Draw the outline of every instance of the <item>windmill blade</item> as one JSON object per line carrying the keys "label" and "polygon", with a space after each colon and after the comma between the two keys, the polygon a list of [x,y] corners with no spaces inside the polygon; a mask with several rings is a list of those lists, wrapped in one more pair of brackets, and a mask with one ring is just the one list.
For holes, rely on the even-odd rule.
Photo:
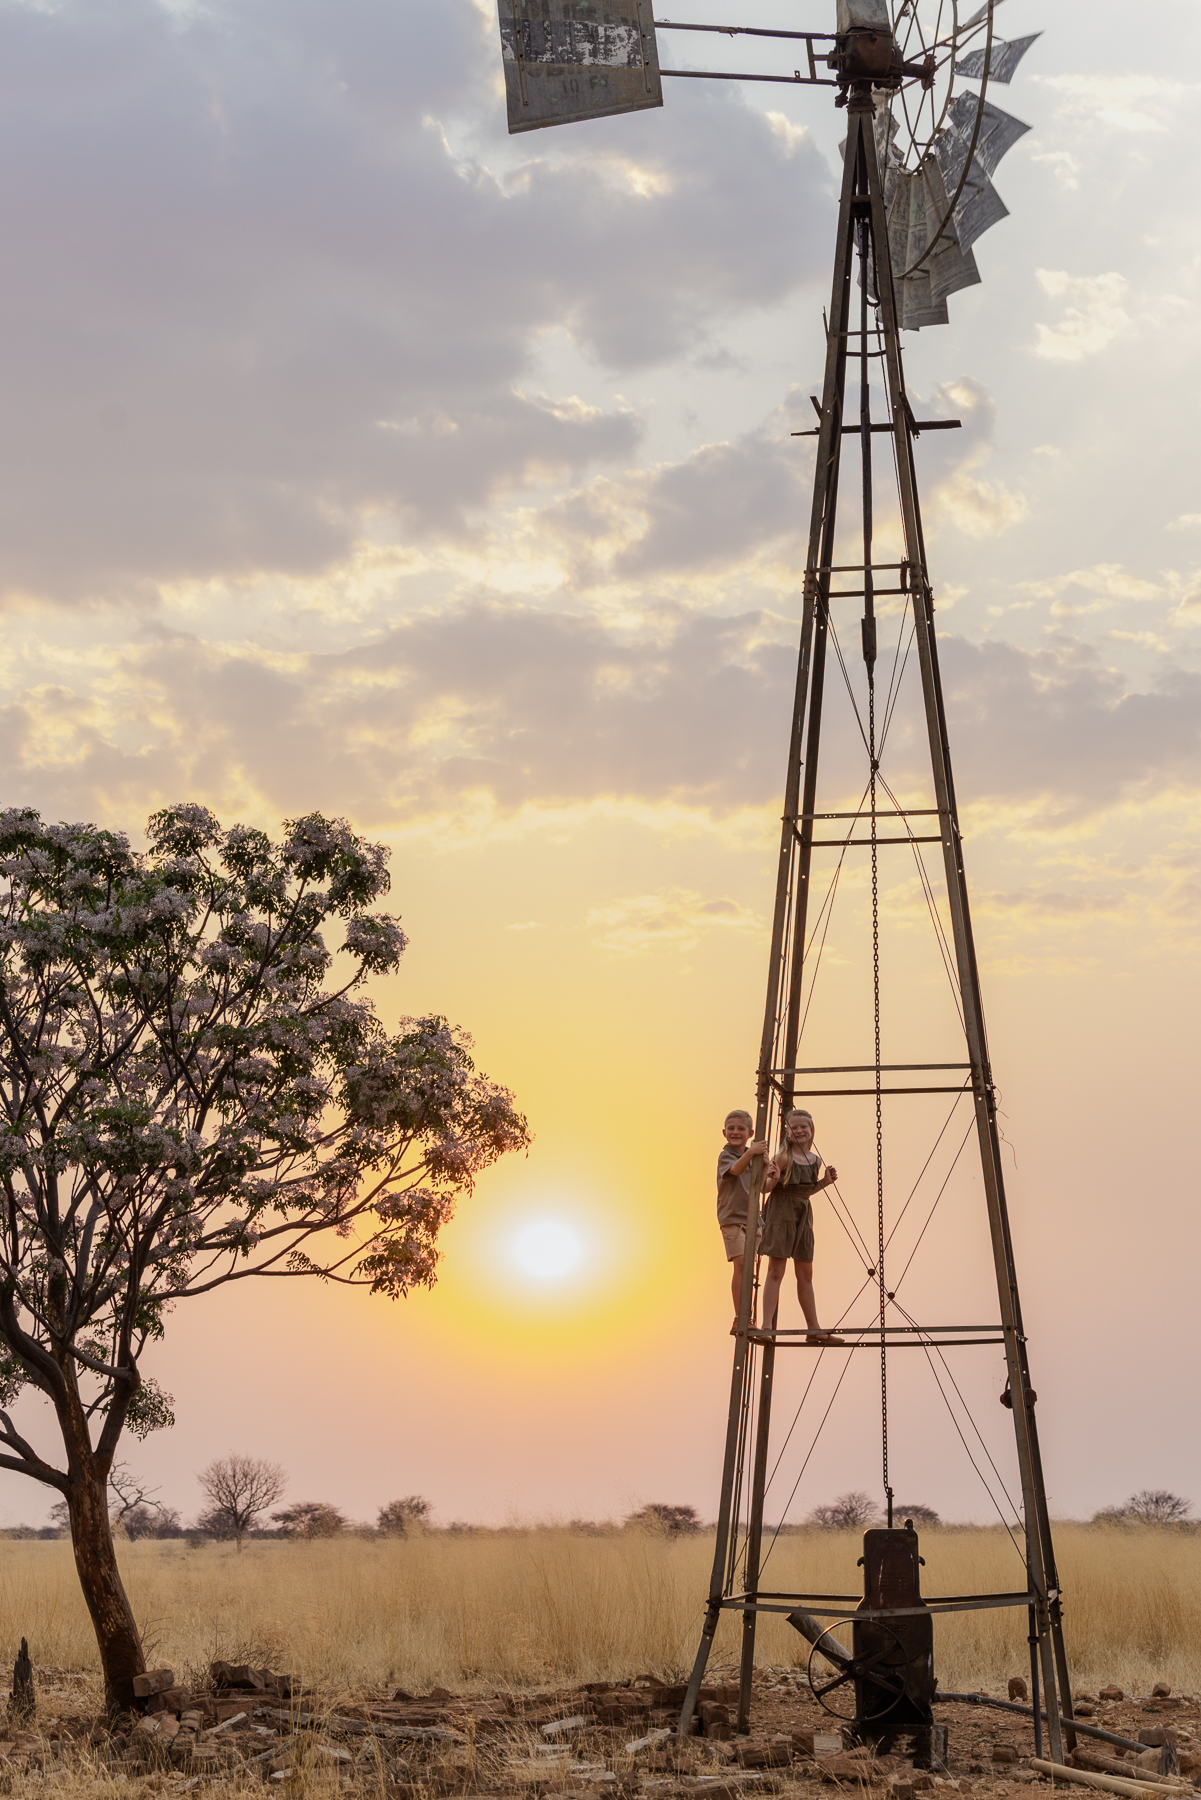
{"label": "windmill blade", "polygon": [[[1025,37],[1008,41],[994,38],[987,68],[988,80],[1008,85],[1025,54],[1043,33],[1038,32]],[[982,48],[971,51],[955,64],[955,73],[971,79],[981,79],[985,72],[986,51]]]}
{"label": "windmill blade", "polygon": [[[989,5],[986,3],[977,10],[963,25],[959,26],[956,35],[960,36],[985,22],[989,11]],[[1003,4],[1003,0],[993,0],[993,11],[998,6]]]}
{"label": "windmill blade", "polygon": [[[980,131],[977,138],[974,159],[988,176],[994,173],[1001,159],[1018,139],[1031,129],[1028,125],[985,100]],[[946,146],[946,155],[939,153],[940,166],[947,178],[947,160],[958,146],[959,164],[954,180],[958,180],[972,135],[980,102],[977,94],[966,90],[952,102],[947,115],[947,129],[938,143]],[[955,190],[948,176],[948,188]]]}
{"label": "windmill blade", "polygon": [[946,301],[949,294],[979,283],[980,276],[972,251],[961,244],[954,219],[947,222],[931,251],[930,246],[947,214],[948,197],[943,175],[934,156],[928,156],[917,171],[897,176],[889,216],[889,239],[899,328],[916,329],[949,322]]}

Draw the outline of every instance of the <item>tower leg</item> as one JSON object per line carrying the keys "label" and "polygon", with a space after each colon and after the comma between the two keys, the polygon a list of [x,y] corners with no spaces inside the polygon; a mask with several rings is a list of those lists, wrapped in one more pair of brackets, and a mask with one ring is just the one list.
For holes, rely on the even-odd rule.
{"label": "tower leg", "polygon": [[995,1092],[989,1058],[952,772],[913,454],[912,416],[904,386],[882,183],[878,163],[870,91],[853,92],[849,105],[848,153],[857,136],[868,173],[872,235],[886,374],[892,411],[900,503],[936,802],[939,816],[950,915],[976,1115],[977,1133],[1004,1335],[1025,1521],[1029,1581],[1037,1597],[1038,1633],[1053,1760],[1062,1761],[1059,1699],[1071,1708],[1065,1660],[1057,1670],[1054,1640],[1060,1637],[1050,1609],[1059,1602],[1048,1575],[1054,1568],[1049,1517],[1037,1443],[997,1130]]}

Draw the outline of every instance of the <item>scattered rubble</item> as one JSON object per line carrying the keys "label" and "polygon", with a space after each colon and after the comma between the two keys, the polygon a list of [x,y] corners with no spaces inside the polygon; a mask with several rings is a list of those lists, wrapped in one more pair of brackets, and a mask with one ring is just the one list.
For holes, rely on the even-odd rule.
{"label": "scattered rubble", "polygon": [[[109,1784],[124,1777],[142,1782],[136,1800],[222,1785],[240,1790],[265,1781],[301,1796],[307,1789],[400,1800],[587,1800],[753,1800],[753,1795],[826,1796],[832,1787],[860,1800],[949,1800],[949,1792],[1001,1797],[1044,1778],[1029,1762],[1034,1753],[1032,1720],[954,1705],[939,1710],[951,1733],[947,1767],[931,1773],[898,1751],[880,1755],[820,1708],[794,1669],[757,1671],[751,1736],[736,1735],[738,1687],[716,1679],[701,1689],[695,1735],[681,1744],[674,1731],[685,1688],[648,1675],[539,1692],[455,1696],[446,1689],[331,1700],[268,1668],[215,1661],[201,1690],[192,1692],[167,1668],[138,1677],[136,1707],[116,1720],[51,1714],[62,1690],[49,1694],[39,1672],[39,1731],[12,1719],[0,1742],[0,1794],[15,1792],[14,1782],[87,1771]],[[1148,1795],[1191,1795],[1201,1762],[1194,1745],[1201,1705],[1160,1683],[1151,1695],[1127,1697],[1114,1686],[1080,1697],[1082,1707],[1104,1707],[1104,1726],[1145,1747],[1138,1753],[1080,1738],[1068,1763],[1103,1786],[1115,1778],[1142,1780]]]}

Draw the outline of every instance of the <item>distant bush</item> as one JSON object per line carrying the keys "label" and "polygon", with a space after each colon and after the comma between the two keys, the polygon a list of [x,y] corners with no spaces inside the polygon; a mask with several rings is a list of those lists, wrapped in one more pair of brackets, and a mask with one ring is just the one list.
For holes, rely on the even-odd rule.
{"label": "distant bush", "polygon": [[1103,1509],[1094,1515],[1091,1522],[1095,1524],[1144,1525],[1182,1525],[1190,1522],[1191,1502],[1166,1490],[1141,1490],[1120,1505]]}
{"label": "distant bush", "polygon": [[271,1516],[285,1537],[309,1540],[339,1536],[348,1529],[348,1520],[340,1510],[330,1504],[319,1502],[295,1503]]}
{"label": "distant bush", "polygon": [[642,1530],[669,1537],[695,1534],[703,1528],[696,1509],[689,1505],[674,1505],[662,1503],[648,1503],[627,1517],[623,1522],[626,1529]]}
{"label": "distant bush", "polygon": [[879,1504],[863,1491],[842,1493],[835,1501],[816,1507],[809,1516],[808,1523],[823,1529],[847,1529],[866,1526],[878,1522],[880,1514]]}
{"label": "distant bush", "polygon": [[936,1527],[942,1524],[940,1516],[933,1508],[921,1503],[901,1505],[894,1503],[893,1514],[894,1522],[903,1525],[906,1520],[911,1520],[915,1527]]}
{"label": "distant bush", "polygon": [[432,1509],[428,1501],[416,1494],[389,1502],[378,1510],[376,1530],[384,1535],[405,1536],[412,1526],[423,1527],[427,1525]]}

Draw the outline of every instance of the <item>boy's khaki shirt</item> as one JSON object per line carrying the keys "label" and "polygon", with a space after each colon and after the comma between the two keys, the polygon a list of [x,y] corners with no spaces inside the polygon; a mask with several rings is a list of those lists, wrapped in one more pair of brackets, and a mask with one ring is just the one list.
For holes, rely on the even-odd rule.
{"label": "boy's khaki shirt", "polygon": [[748,1218],[751,1170],[752,1165],[749,1161],[740,1176],[734,1176],[729,1172],[745,1151],[726,1144],[720,1153],[717,1162],[717,1216],[719,1225],[745,1224]]}

